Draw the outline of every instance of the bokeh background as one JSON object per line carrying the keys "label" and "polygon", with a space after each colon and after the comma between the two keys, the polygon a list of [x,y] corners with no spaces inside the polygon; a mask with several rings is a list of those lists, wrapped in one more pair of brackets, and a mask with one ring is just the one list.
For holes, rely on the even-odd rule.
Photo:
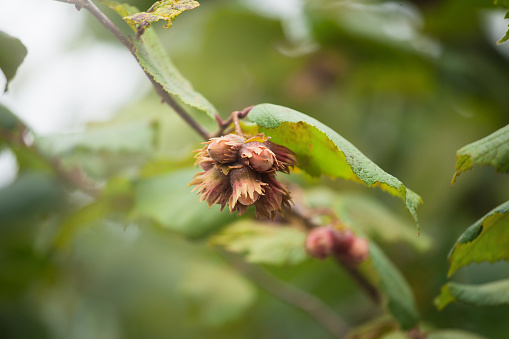
{"label": "bokeh background", "polygon": [[[454,303],[439,313],[432,302],[447,279],[447,253],[462,231],[508,198],[509,178],[489,168],[476,168],[460,176],[452,189],[450,184],[455,168],[455,153],[462,146],[486,136],[509,123],[509,44],[495,45],[508,27],[503,12],[488,1],[461,0],[369,1],[240,0],[236,1],[203,0],[199,8],[181,15],[168,31],[160,23],[153,25],[176,66],[225,118],[231,111],[264,102],[287,106],[316,118],[341,134],[387,172],[393,174],[425,200],[419,211],[422,236],[411,241],[382,242],[382,246],[405,275],[413,289],[424,325],[430,328],[454,328],[472,331],[490,338],[508,338],[507,307],[479,308]],[[204,235],[233,221],[226,213],[212,216],[194,200],[179,205],[179,198],[147,183],[145,192],[159,204],[146,221],[124,217],[141,211],[114,212],[76,229],[68,219],[77,208],[91,202],[88,196],[57,184],[55,178],[33,166],[22,163],[14,150],[5,147],[0,155],[0,338],[330,338],[329,334],[307,315],[266,293],[233,269],[204,239]],[[141,172],[175,172],[166,186],[182,195],[191,194],[183,188],[196,169],[189,169],[193,149],[199,148],[200,138],[161,103],[132,55],[88,13],[57,1],[23,1],[8,0],[0,2],[0,30],[19,38],[28,48],[28,56],[0,101],[33,129],[36,141],[49,153],[61,157],[68,166],[78,165],[100,184],[119,177],[133,178]],[[378,312],[345,273],[328,261],[308,260],[296,266],[265,267],[281,279],[319,297],[354,326],[377,316]],[[416,227],[400,202],[382,192],[339,180],[311,179],[302,174],[297,180],[316,199],[326,199],[331,190],[338,194],[375,200],[390,216],[383,226],[390,230],[392,223],[400,223],[413,232]],[[475,284],[509,277],[508,263],[476,264],[459,271],[452,280]],[[59,249],[53,248],[53,240],[61,228],[70,229]],[[126,33],[130,31],[113,12],[101,7]],[[127,1],[145,11],[151,4],[151,0]]]}

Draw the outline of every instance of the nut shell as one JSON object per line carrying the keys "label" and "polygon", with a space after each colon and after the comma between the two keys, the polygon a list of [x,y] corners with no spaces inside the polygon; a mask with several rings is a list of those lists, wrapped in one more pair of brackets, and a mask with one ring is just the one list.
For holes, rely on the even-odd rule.
{"label": "nut shell", "polygon": [[207,149],[208,155],[214,160],[220,163],[230,163],[237,162],[238,158],[238,152],[244,142],[244,138],[234,134],[230,134],[217,138],[212,138],[209,142]]}

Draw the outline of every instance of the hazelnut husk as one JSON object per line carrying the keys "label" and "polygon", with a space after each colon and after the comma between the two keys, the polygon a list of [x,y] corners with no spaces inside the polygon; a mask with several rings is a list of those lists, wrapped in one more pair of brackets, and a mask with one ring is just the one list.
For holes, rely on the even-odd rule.
{"label": "hazelnut husk", "polygon": [[237,161],[238,157],[238,152],[240,148],[244,143],[245,139],[243,137],[233,134],[229,134],[224,136],[216,138],[212,138],[208,143],[207,150],[208,155],[214,160],[220,163],[232,163]]}
{"label": "hazelnut husk", "polygon": [[269,142],[263,133],[247,138],[232,133],[218,138],[212,138],[205,143],[205,147],[197,151],[195,164],[200,166],[204,171],[197,174],[189,185],[195,185],[202,200],[208,201],[209,205],[218,204],[223,208],[227,203],[231,213],[236,212],[240,215],[246,212],[248,206],[255,205],[256,217],[274,219],[277,213],[284,214],[284,210],[291,207],[292,201],[290,193],[286,187],[277,180],[276,175],[277,171],[289,173],[289,168],[296,165],[297,161],[294,153],[286,147]]}
{"label": "hazelnut husk", "polygon": [[330,256],[334,256],[343,262],[346,266],[354,267],[366,260],[369,255],[369,242],[364,238],[359,237],[349,230],[342,230],[340,231],[330,226],[323,226],[312,229],[308,234],[306,240],[306,251],[312,256],[322,260]]}
{"label": "hazelnut husk", "polygon": [[275,170],[273,166],[275,162],[277,165],[277,160],[275,155],[267,146],[260,142],[248,142],[243,145],[238,153],[243,164],[250,167],[254,170],[260,172],[266,172],[271,170]]}

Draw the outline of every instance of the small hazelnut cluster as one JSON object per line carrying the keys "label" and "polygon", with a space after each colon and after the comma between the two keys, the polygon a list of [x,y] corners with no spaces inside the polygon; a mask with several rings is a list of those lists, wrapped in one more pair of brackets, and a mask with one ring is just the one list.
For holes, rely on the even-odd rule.
{"label": "small hazelnut cluster", "polygon": [[217,204],[221,206],[221,211],[227,204],[231,212],[238,212],[238,216],[246,212],[248,206],[254,205],[256,209],[256,217],[274,219],[276,213],[284,214],[284,208],[289,208],[292,201],[290,194],[286,187],[276,180],[276,171],[289,173],[289,168],[297,164],[295,154],[286,147],[270,142],[268,138],[261,134],[248,138],[234,134],[229,134],[218,138],[211,138],[203,149],[197,151],[196,162],[204,171],[197,174],[189,185],[196,185],[195,189],[201,196],[201,201],[205,200],[210,206]]}
{"label": "small hazelnut cluster", "polygon": [[306,251],[312,256],[322,260],[332,255],[333,255],[349,266],[354,267],[366,260],[369,254],[369,247],[368,242],[366,239],[358,237],[352,232],[348,230],[339,231],[332,227],[328,226],[321,226],[311,230],[307,236],[306,241]]}

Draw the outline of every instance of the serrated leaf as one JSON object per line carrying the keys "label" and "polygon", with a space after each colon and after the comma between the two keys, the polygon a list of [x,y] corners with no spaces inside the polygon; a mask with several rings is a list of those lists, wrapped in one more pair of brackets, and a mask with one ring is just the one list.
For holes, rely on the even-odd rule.
{"label": "serrated leaf", "polygon": [[226,211],[220,212],[219,206],[215,205],[208,209],[207,205],[200,202],[200,198],[186,186],[197,172],[193,167],[165,174],[141,179],[139,182],[135,183],[135,204],[131,216],[136,217],[147,217],[159,223],[164,227],[188,236],[201,236],[210,231],[235,219],[235,216],[230,214]]}
{"label": "serrated leaf", "polygon": [[476,306],[494,306],[506,304],[509,304],[509,279],[488,283],[480,285],[469,285],[450,282],[442,286],[440,295],[435,300],[435,304],[439,310],[441,310],[451,303],[459,301]]}
{"label": "serrated leaf", "polygon": [[384,171],[370,160],[349,142],[333,130],[315,119],[297,111],[285,107],[269,104],[262,104],[254,107],[247,116],[250,121],[258,124],[260,132],[264,132],[271,137],[274,142],[286,146],[296,153],[300,167],[313,176],[325,175],[342,178],[365,184],[370,187],[378,187],[402,199],[405,203],[408,210],[416,222],[419,229],[416,210],[422,201],[418,195],[403,185],[401,181]]}
{"label": "serrated leaf", "polygon": [[211,245],[221,246],[232,252],[244,254],[246,261],[253,263],[259,263],[277,265],[292,265],[297,264],[305,260],[308,256],[304,247],[306,237],[306,233],[293,227],[278,225],[247,219],[235,223],[222,230],[210,239]]}
{"label": "serrated leaf", "polygon": [[3,46],[0,50],[0,68],[4,74],[7,81],[6,86],[4,92],[8,90],[9,83],[14,77],[16,73],[19,66],[20,66],[27,54],[27,50],[20,40],[0,31],[0,46]]}
{"label": "serrated leaf", "polygon": [[473,262],[479,263],[485,261],[494,262],[500,260],[509,260],[509,201],[494,209],[478,221],[469,227],[460,237],[452,249],[449,255],[450,268],[448,274],[450,276],[455,273],[458,269]]}
{"label": "serrated leaf", "polygon": [[165,0],[163,1],[159,1],[153,4],[147,11],[134,14],[123,18],[123,19],[130,24],[134,24],[138,26],[138,31],[142,34],[145,29],[150,27],[152,23],[161,20],[168,22],[165,28],[170,28],[172,25],[172,21],[183,12],[197,7],[200,5],[197,1],[191,0]]}
{"label": "serrated leaf", "polygon": [[[173,64],[168,55],[162,46],[155,32],[148,30],[141,36],[139,40],[134,40],[135,55],[140,65],[146,72],[152,76],[154,80],[162,86],[166,92],[179,102],[189,107],[194,108],[201,112],[205,113],[210,119],[215,120],[215,116],[217,111],[211,103],[204,97],[200,93],[196,92],[189,81],[185,79]],[[136,14],[139,11],[136,7],[112,1],[102,1],[103,4],[116,11],[119,15],[123,16]],[[134,25],[131,24],[131,28],[136,31]]]}
{"label": "serrated leaf", "polygon": [[402,328],[406,330],[415,326],[419,319],[419,315],[415,303],[414,297],[411,289],[403,276],[399,271],[378,247],[374,242],[369,242],[369,258],[367,262],[363,264],[363,269],[367,268],[372,270],[371,275],[374,283],[379,286],[385,297],[386,301],[386,306],[388,310],[398,322]]}
{"label": "serrated leaf", "polygon": [[454,184],[458,176],[463,172],[472,168],[473,165],[489,165],[494,167],[497,172],[509,172],[509,124],[486,137],[463,147],[457,151],[456,158],[456,171],[452,180],[452,184]]}

